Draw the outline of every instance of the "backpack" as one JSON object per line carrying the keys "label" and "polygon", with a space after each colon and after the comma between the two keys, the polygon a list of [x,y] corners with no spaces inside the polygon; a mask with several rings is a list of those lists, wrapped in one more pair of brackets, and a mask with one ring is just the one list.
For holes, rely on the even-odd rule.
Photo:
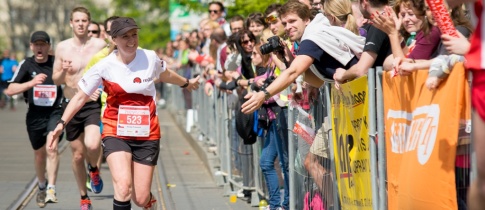
{"label": "backpack", "polygon": [[254,114],[246,114],[242,113],[241,109],[241,105],[247,100],[243,98],[247,94],[247,90],[243,90],[236,104],[235,110],[236,130],[238,134],[243,140],[244,144],[248,145],[253,144],[255,143],[257,139],[257,135],[254,131],[253,129],[254,121]]}

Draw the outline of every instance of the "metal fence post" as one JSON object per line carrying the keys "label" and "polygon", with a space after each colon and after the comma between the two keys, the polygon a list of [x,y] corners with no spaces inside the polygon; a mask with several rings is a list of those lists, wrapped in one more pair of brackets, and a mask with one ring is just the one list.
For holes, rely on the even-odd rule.
{"label": "metal fence post", "polygon": [[[333,85],[333,83],[326,82],[324,87],[325,93],[325,101],[328,115],[330,120],[334,120],[332,119],[331,118],[331,106],[332,106],[331,102],[330,93],[331,85]],[[335,164],[333,164],[335,160],[334,157],[334,152],[333,147],[334,149],[333,140],[333,132],[329,132],[329,147],[333,149],[328,150],[330,151],[330,152],[331,170],[333,174],[337,174]],[[336,181],[333,182],[334,186],[334,192],[338,192],[334,193],[334,209],[340,209],[340,207],[338,191],[338,186]]]}
{"label": "metal fence post", "polygon": [[[288,164],[289,188],[292,189],[296,189],[295,177],[293,172],[295,168],[295,152],[294,143],[292,142],[296,141],[295,137],[293,134],[292,127],[294,124],[294,109],[289,105],[288,104],[287,125],[288,123],[287,129],[288,127]],[[289,194],[289,201],[290,207],[289,205],[290,210],[295,210],[296,204],[296,198],[295,191],[290,189]],[[291,92],[291,90],[288,91]]]}
{"label": "metal fence post", "polygon": [[386,146],[384,132],[384,121],[383,92],[382,83],[383,67],[376,67],[375,77],[376,79],[376,95],[377,101],[376,99],[377,105],[376,103],[377,111],[377,133],[378,147],[377,145],[378,153],[378,168],[379,194],[379,210],[387,210],[387,186],[386,182],[387,178],[386,171],[387,171],[386,162],[387,164],[386,155]]}
{"label": "metal fence post", "polygon": [[375,123],[376,117],[376,102],[375,79],[375,68],[370,68],[368,72],[368,94],[367,92],[368,98],[368,126],[369,124],[368,133],[370,141],[369,143],[370,149],[370,169],[371,175],[372,197],[372,203],[373,209],[379,209],[378,206],[379,199],[378,194],[379,190],[378,186],[377,163],[377,159],[376,136],[376,121]]}

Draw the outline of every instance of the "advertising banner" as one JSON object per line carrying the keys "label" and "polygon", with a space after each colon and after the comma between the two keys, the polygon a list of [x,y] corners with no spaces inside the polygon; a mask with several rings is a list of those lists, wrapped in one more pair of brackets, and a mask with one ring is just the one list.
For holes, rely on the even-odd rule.
{"label": "advertising banner", "polygon": [[349,210],[372,210],[372,191],[371,184],[368,121],[373,119],[368,119],[368,94],[367,76],[365,76],[341,85],[339,90],[332,86],[331,97],[332,107],[331,107],[333,135],[334,156],[335,160],[336,174],[334,178],[337,182],[342,209]]}
{"label": "advertising banner", "polygon": [[457,209],[457,200],[455,182],[455,162],[460,124],[464,119],[469,122],[469,88],[463,63],[457,63],[448,78],[442,81],[439,87],[434,90],[429,90],[425,85],[428,74],[428,70],[420,70],[409,76],[398,76],[391,78],[390,72],[384,72],[383,77],[386,152],[387,156],[388,204],[390,210],[400,209],[453,210]]}

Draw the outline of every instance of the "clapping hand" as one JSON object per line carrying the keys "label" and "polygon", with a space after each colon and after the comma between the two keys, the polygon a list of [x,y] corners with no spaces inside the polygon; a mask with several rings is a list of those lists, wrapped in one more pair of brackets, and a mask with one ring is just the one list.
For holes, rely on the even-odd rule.
{"label": "clapping hand", "polygon": [[387,34],[399,33],[398,32],[402,23],[402,17],[400,16],[398,17],[394,11],[390,6],[386,6],[384,10],[385,11],[380,12],[378,11],[374,12],[371,16],[372,24],[379,29]]}

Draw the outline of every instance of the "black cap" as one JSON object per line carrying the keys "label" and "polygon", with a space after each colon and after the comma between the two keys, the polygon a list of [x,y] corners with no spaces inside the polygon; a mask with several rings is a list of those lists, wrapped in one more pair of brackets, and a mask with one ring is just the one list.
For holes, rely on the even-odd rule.
{"label": "black cap", "polygon": [[37,41],[43,41],[47,43],[50,43],[50,38],[48,34],[44,31],[37,31],[33,33],[31,37],[31,41],[29,42],[33,43]]}
{"label": "black cap", "polygon": [[116,19],[111,23],[110,34],[110,35],[114,37],[125,34],[127,32],[130,30],[135,29],[139,29],[139,28],[136,23],[132,18],[126,17],[120,17]]}

